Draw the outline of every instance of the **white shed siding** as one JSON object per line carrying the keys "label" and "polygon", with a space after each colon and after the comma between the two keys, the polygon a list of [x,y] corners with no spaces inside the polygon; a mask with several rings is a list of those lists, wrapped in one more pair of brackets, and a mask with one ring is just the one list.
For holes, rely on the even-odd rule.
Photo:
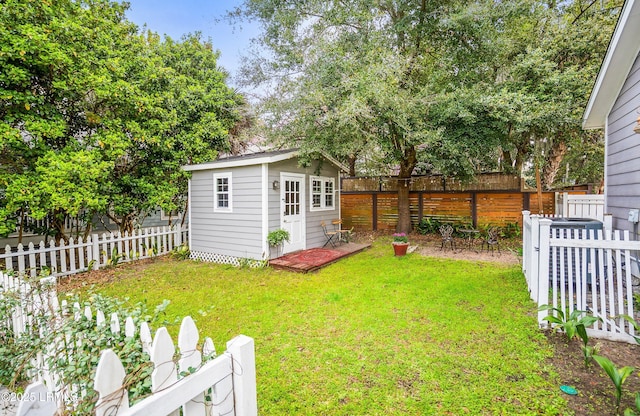
{"label": "white shed siding", "polygon": [[639,116],[638,111],[640,107],[640,54],[636,60],[609,115],[607,122],[606,166],[607,184],[605,191],[607,196],[607,210],[612,214],[614,228],[633,231],[632,225],[627,221],[629,209],[634,208],[640,208],[640,135],[634,133],[633,129]]}
{"label": "white shed siding", "polygon": [[[243,258],[262,259],[263,255],[261,212],[262,191],[261,186],[261,165],[257,165],[221,170],[213,170],[194,171],[191,182],[191,250],[197,252],[205,252]],[[232,172],[232,212],[214,212],[213,181],[214,172]]]}

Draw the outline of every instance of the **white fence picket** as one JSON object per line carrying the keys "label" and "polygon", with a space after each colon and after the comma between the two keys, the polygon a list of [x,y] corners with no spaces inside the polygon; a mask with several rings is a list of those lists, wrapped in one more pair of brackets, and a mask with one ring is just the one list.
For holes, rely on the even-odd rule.
{"label": "white fence picket", "polygon": [[[190,374],[201,366],[202,360],[201,352],[196,348],[199,340],[199,334],[192,317],[185,317],[182,322],[178,339],[178,346],[180,350],[181,357],[178,363],[179,368],[182,373]],[[195,396],[188,398],[189,400],[183,407],[183,416],[195,416],[204,415],[205,409],[204,392],[198,392]]]}
{"label": "white fence picket", "polygon": [[173,359],[175,352],[175,347],[165,327],[157,330],[151,347],[150,356],[151,360],[154,364],[154,369],[151,376],[152,384],[151,390],[155,393],[167,388],[177,382],[178,378],[177,368]]}
{"label": "white fence picket", "polygon": [[126,374],[123,365],[115,353],[110,349],[102,352],[96,371],[94,385],[94,389],[99,395],[95,408],[95,416],[113,416],[119,414],[121,408],[128,409],[129,405],[127,390],[122,387]]}

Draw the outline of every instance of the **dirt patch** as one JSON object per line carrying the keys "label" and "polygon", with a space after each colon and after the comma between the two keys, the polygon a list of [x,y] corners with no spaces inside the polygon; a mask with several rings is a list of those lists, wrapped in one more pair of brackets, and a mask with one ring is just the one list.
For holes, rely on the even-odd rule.
{"label": "dirt patch", "polygon": [[60,278],[58,280],[57,289],[58,293],[70,292],[84,288],[90,288],[91,286],[113,282],[118,280],[120,275],[126,274],[127,275],[145,270],[150,264],[159,262],[174,261],[170,256],[160,256],[158,257],[139,260],[127,263],[122,263],[114,267],[109,267],[97,270],[92,270],[87,272]]}
{"label": "dirt patch", "polygon": [[[561,385],[568,385],[576,389],[578,394],[574,396],[569,395],[565,396],[570,408],[574,411],[576,416],[589,415],[616,415],[615,396],[615,387],[611,380],[594,360],[586,367],[584,362],[580,344],[577,340],[568,343],[566,336],[562,333],[546,331],[546,337],[555,350],[554,357],[548,360],[559,375]],[[599,349],[599,354],[610,359],[617,367],[630,366],[640,370],[640,345],[596,339],[592,338],[588,345],[597,345]],[[623,414],[624,410],[628,408],[635,409],[635,394],[640,392],[640,378],[637,373],[633,373],[626,381],[623,386],[623,392],[619,414]]]}
{"label": "dirt patch", "polygon": [[[443,247],[440,236],[431,234],[427,235],[411,234],[409,237],[410,247],[416,246],[415,251],[425,256],[447,258],[461,260],[494,262],[506,264],[519,264],[522,258],[517,254],[521,245],[521,241],[519,238],[500,241],[499,248],[495,246],[493,250],[487,250],[487,246],[482,247],[482,237],[473,238],[470,245],[468,239],[460,238],[455,238],[455,247],[453,248],[448,244]],[[378,231],[376,232],[359,232],[356,236],[356,241],[361,242],[371,243],[379,237],[392,235],[390,231]]]}

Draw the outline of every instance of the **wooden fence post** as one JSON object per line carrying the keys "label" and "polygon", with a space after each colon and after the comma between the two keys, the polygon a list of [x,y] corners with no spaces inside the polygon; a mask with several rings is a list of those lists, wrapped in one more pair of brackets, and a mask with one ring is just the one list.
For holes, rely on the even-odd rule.
{"label": "wooden fence post", "polygon": [[[539,266],[536,275],[533,277],[537,279],[538,287],[537,305],[540,306],[549,304],[549,275],[550,253],[550,228],[553,220],[548,219],[541,219],[539,222],[539,241],[538,262]],[[542,319],[547,316],[549,312],[547,311],[538,311],[538,321],[541,326],[546,326],[546,322]]]}
{"label": "wooden fence post", "polygon": [[28,386],[24,392],[23,399],[19,403],[16,413],[17,416],[29,415],[32,416],[47,416],[56,414],[57,409],[57,405],[54,394],[53,395],[41,381]]}
{"label": "wooden fence post", "polygon": [[254,339],[243,335],[240,335],[227,342],[227,352],[232,355],[234,398],[236,416],[252,416],[257,415],[257,398],[255,356]]}

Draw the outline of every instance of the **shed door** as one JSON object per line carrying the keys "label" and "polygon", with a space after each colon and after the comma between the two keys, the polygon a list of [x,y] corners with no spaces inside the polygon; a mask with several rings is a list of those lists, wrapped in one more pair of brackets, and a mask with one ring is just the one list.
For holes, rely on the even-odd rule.
{"label": "shed door", "polygon": [[283,253],[286,253],[305,249],[305,240],[306,236],[305,229],[305,192],[304,188],[305,182],[305,174],[285,173],[280,173],[281,193],[281,228],[288,231],[290,235],[290,241],[284,243],[283,249]]}

